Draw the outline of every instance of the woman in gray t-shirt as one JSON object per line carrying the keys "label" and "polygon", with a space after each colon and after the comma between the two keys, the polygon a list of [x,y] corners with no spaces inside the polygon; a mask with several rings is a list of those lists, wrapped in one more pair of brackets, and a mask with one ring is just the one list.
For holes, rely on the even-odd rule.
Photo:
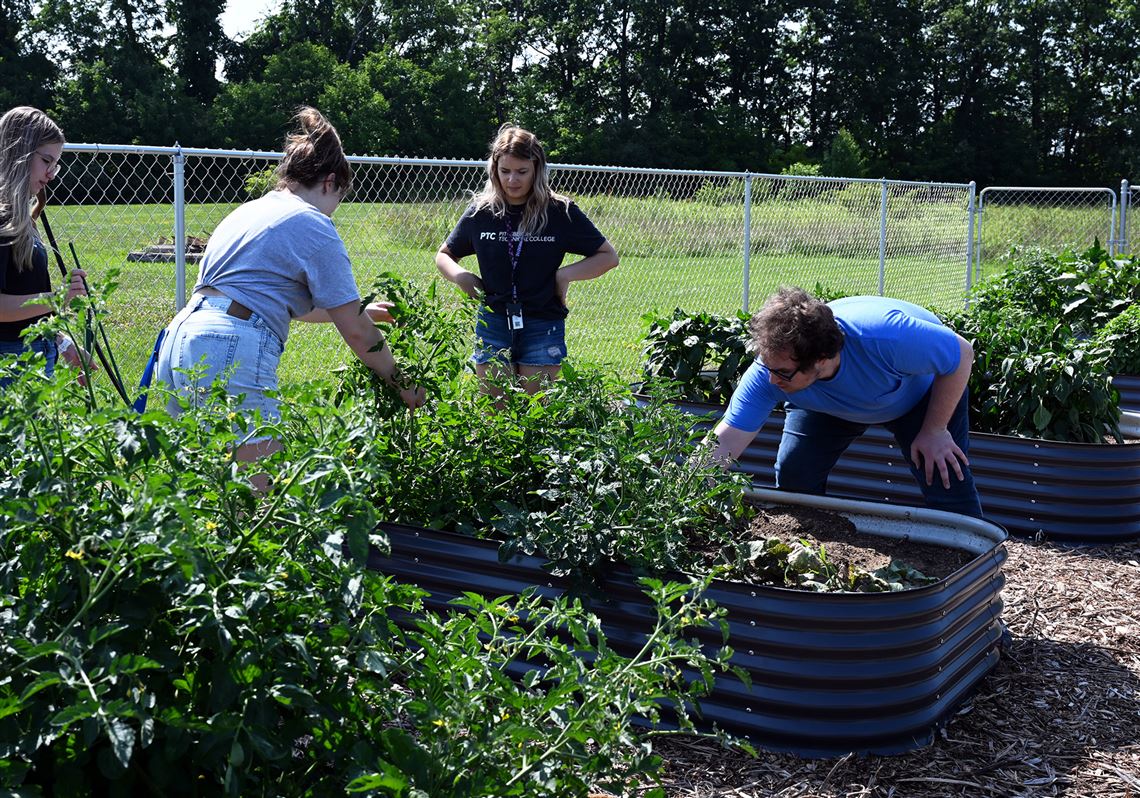
{"label": "woman in gray t-shirt", "polygon": [[[181,396],[197,402],[214,380],[224,379],[227,394],[240,397],[245,424],[256,410],[267,420],[278,419],[277,400],[266,393],[278,389],[277,369],[292,319],[333,323],[349,348],[361,361],[397,390],[409,408],[424,403],[423,388],[406,385],[373,321],[390,320],[384,306],[376,302],[361,312],[360,298],[345,247],[330,218],[351,184],[352,174],[336,130],[315,108],[303,108],[297,115],[298,130],[287,137],[276,190],[233,211],[210,236],[190,303],[168,325],[157,358],[156,377],[177,391],[168,406],[171,413],[179,413]],[[235,452],[235,460],[250,461],[281,449],[280,441],[248,431],[248,436]]]}

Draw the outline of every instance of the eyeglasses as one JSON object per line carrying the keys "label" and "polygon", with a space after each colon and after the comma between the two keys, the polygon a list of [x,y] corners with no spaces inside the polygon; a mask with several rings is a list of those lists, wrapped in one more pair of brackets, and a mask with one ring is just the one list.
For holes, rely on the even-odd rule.
{"label": "eyeglasses", "polygon": [[789,383],[795,376],[803,370],[803,366],[798,366],[794,369],[790,371],[776,369],[764,364],[770,373]]}
{"label": "eyeglasses", "polygon": [[65,171],[64,163],[52,156],[47,155],[37,150],[35,154],[39,156],[45,165],[48,177],[53,178],[57,177]]}

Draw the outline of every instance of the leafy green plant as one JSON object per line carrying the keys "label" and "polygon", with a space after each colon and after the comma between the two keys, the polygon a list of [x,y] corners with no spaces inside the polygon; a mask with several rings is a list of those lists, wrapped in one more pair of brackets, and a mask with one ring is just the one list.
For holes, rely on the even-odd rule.
{"label": "leafy green plant", "polygon": [[838,566],[829,559],[825,545],[802,539],[789,544],[777,537],[748,541],[742,560],[738,566],[726,566],[720,571],[723,576],[752,582],[820,592],[856,592],[865,593],[902,591],[938,582],[938,578],[928,577],[907,564],[896,560],[874,571]]}
{"label": "leafy green plant", "polygon": [[[690,584],[649,586],[661,616],[640,651],[626,657],[610,650],[593,617],[572,601],[468,599],[444,615],[424,612],[421,593],[360,568],[370,546],[386,545],[375,533],[379,510],[368,498],[375,472],[363,467],[361,455],[375,441],[376,417],[346,404],[336,407],[319,384],[284,398],[281,424],[261,429],[286,441],[284,452],[257,463],[274,487],[261,497],[232,457],[234,409],[222,393],[176,420],[156,411],[140,416],[109,401],[87,408],[76,385],[27,372],[5,394],[12,405],[0,421],[0,785],[15,794],[343,795],[348,788],[377,795],[545,796],[579,794],[595,782],[619,787],[659,766],[646,739],[632,736],[633,717],[656,718],[658,696],[675,703],[685,724],[685,705],[703,690],[729,650],[707,657],[681,636],[695,626],[721,623],[720,614]],[[534,673],[515,683],[508,674],[521,667]]]}
{"label": "leafy green plant", "polygon": [[[403,689],[395,697],[401,723],[379,732],[380,756],[374,769],[350,782],[347,791],[394,796],[548,796],[583,795],[593,787],[623,794],[634,776],[655,776],[660,763],[646,737],[632,731],[636,717],[655,726],[662,716],[658,698],[669,697],[679,728],[692,730],[688,706],[712,686],[715,669],[725,667],[732,650],[723,646],[712,660],[683,635],[693,627],[714,625],[727,635],[724,613],[685,585],[646,580],[647,592],[657,612],[657,621],[628,657],[612,650],[599,621],[576,601],[545,602],[531,592],[517,598],[488,599],[469,593],[456,602],[461,611],[445,618],[430,614],[416,622],[403,641],[407,652],[398,667]],[[390,680],[371,676],[368,691],[379,704],[392,703]],[[510,678],[507,668],[523,663],[522,675]],[[683,668],[699,675],[690,682],[680,676]],[[582,657],[587,652],[593,657],[590,667],[584,667]],[[648,795],[664,796],[658,787]]]}
{"label": "leafy green plant", "polygon": [[1103,343],[1074,337],[1066,322],[1012,306],[993,307],[987,304],[973,306],[967,313],[947,316],[947,323],[974,345],[974,360],[969,384],[971,428],[976,431],[1075,442],[1100,443],[1106,435],[1119,439],[1119,396],[1111,385],[1107,362],[1112,350]]}
{"label": "leafy green plant", "polygon": [[753,359],[747,327],[748,315],[739,312],[734,318],[707,313],[689,314],[678,307],[669,318],[648,314],[642,318],[648,328],[643,340],[643,373],[646,386],[669,384],[674,395],[687,400],[720,403],[726,402]]}
{"label": "leafy green plant", "polygon": [[1111,375],[1140,375],[1140,302],[1131,305],[1106,324],[1096,336],[1096,344],[1111,351],[1105,366]]}
{"label": "leafy green plant", "polygon": [[1061,322],[1071,333],[1087,338],[1129,305],[1140,300],[1140,262],[1136,257],[1113,259],[1097,242],[1081,254],[1069,251],[1057,254],[1041,249],[1014,248],[1002,272],[976,286],[971,295],[971,305],[993,311],[1010,308]]}
{"label": "leafy green plant", "polygon": [[263,169],[250,172],[243,181],[243,188],[248,199],[257,199],[268,193],[276,187],[277,181],[277,166],[270,166]]}

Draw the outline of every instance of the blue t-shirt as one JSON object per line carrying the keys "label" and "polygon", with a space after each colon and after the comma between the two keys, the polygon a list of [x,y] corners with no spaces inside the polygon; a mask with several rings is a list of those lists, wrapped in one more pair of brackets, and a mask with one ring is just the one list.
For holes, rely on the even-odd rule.
{"label": "blue t-shirt", "polygon": [[329,309],[360,299],[346,249],[330,218],[301,198],[284,191],[272,191],[263,197],[240,206],[222,221],[211,235],[201,263],[195,290],[210,285],[260,315],[283,343],[287,338],[290,320],[307,314],[315,308]]}
{"label": "blue t-shirt", "polygon": [[768,369],[757,359],[745,373],[732,397],[723,419],[730,427],[748,432],[758,431],[778,402],[787,401],[799,408],[826,413],[853,422],[867,424],[883,423],[900,417],[913,408],[928,391],[936,375],[950,374],[959,367],[961,352],[957,336],[925,308],[900,300],[873,296],[843,298],[828,304],[845,336],[837,373],[829,380],[818,380],[803,390],[788,394],[770,382]]}

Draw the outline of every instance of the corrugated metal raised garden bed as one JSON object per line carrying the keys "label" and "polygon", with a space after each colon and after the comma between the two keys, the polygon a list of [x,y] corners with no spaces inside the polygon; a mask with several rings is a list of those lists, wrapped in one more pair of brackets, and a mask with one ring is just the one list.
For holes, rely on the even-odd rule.
{"label": "corrugated metal raised garden bed", "polygon": [[[879,506],[863,502],[759,490],[753,496],[763,502],[833,509],[851,520],[860,532],[935,543],[969,552],[968,564],[934,584],[895,593],[824,593],[715,581],[707,594],[728,611],[733,662],[751,676],[751,687],[734,676],[718,676],[714,692],[700,703],[701,721],[749,738],[763,747],[811,756],[833,756],[848,753],[896,753],[922,746],[997,662],[1004,633],[1000,620],[1004,531],[989,522],[921,509]],[[497,543],[441,531],[397,525],[382,526],[391,541],[390,557],[373,551],[369,567],[429,590],[429,606],[439,607],[466,590],[496,596],[521,592],[534,584],[550,595],[572,590],[571,582],[551,576],[537,557],[518,556],[500,562]],[[614,649],[638,647],[650,625],[652,612],[632,572],[617,567],[592,602]],[[721,644],[720,633],[709,630],[702,642],[713,648]]]}
{"label": "corrugated metal raised garden bed", "polygon": [[[987,518],[1005,527],[1011,534],[1073,542],[1106,543],[1140,538],[1140,444],[1096,444],[1072,443],[971,432],[969,459]],[[920,507],[923,500],[890,432],[874,425],[852,444],[833,469],[827,486],[831,495]],[[736,469],[749,474],[756,485],[774,485],[773,465],[783,427],[783,414],[775,411],[737,463]],[[722,405],[677,401],[679,407],[702,418],[699,425],[710,430],[725,410]]]}

